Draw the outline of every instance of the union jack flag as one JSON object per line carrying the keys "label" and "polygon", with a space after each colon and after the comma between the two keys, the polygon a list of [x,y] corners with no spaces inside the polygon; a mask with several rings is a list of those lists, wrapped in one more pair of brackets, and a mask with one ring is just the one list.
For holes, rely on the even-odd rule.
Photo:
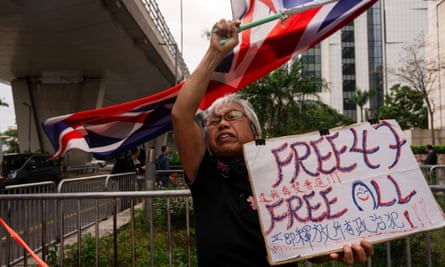
{"label": "union jack flag", "polygon": [[[213,75],[200,108],[205,109],[216,99],[226,94],[238,91],[284,64],[295,54],[301,53],[330,35],[372,6],[378,0],[340,0],[334,3],[323,5],[291,16],[284,21],[273,21],[241,32],[240,43],[223,61],[218,67]],[[117,105],[50,118],[43,122],[43,127],[56,151],[53,157],[59,157],[69,150],[74,148],[102,155],[123,151],[152,139],[172,129],[170,112],[182,83],[154,95]],[[317,1],[307,0],[231,0],[233,19],[240,19],[242,25],[264,18],[286,9]]]}

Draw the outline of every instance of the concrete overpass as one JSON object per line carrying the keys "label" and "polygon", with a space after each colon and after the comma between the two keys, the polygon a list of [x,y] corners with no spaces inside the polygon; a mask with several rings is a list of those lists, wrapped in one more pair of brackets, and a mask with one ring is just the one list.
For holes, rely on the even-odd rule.
{"label": "concrete overpass", "polygon": [[156,93],[173,85],[188,75],[188,70],[179,52],[175,41],[166,25],[155,0],[2,0],[0,4],[0,81],[10,84],[12,88],[21,151],[41,151],[54,152],[41,126],[41,122],[49,117],[126,102]]}

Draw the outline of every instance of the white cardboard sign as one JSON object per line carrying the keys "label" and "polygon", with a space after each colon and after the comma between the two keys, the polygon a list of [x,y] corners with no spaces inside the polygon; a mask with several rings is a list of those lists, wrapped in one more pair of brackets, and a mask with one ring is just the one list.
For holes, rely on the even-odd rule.
{"label": "white cardboard sign", "polygon": [[407,141],[396,121],[388,120],[373,125],[365,123],[339,129],[330,130],[329,134],[322,136],[318,133],[283,137],[266,140],[265,145],[257,145],[254,141],[244,145],[244,154],[259,214],[270,263],[275,264],[309,258],[341,250],[344,244],[356,243],[363,239],[376,243],[445,226],[444,214],[432,195]]}

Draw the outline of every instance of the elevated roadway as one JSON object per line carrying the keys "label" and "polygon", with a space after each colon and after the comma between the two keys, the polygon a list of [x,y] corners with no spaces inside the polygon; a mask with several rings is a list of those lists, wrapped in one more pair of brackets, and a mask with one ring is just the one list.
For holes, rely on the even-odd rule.
{"label": "elevated roadway", "polygon": [[21,151],[46,151],[52,153],[53,149],[41,127],[41,122],[49,117],[126,102],[156,93],[170,87],[189,74],[175,41],[167,27],[155,0],[2,0],[0,6],[0,81],[10,84],[12,88]]}

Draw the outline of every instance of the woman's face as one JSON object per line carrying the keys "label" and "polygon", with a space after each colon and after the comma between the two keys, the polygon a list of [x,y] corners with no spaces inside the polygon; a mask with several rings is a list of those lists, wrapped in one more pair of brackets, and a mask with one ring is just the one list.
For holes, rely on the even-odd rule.
{"label": "woman's face", "polygon": [[242,145],[255,139],[248,119],[242,107],[235,103],[229,103],[218,108],[208,119],[207,132],[208,145],[213,155],[223,159],[237,159],[242,157]]}

